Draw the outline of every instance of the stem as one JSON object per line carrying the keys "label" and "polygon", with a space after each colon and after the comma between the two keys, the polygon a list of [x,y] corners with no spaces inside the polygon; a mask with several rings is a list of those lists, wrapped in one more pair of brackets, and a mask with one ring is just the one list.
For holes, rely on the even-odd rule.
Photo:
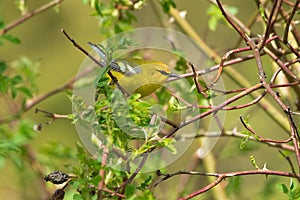
{"label": "stem", "polygon": [[27,13],[20,18],[13,22],[9,24],[1,31],[0,32],[0,36],[3,35],[12,29],[26,21],[32,17],[35,16],[40,13],[57,5],[62,3],[64,1],[62,0],[56,0],[52,1],[47,4],[43,5],[35,10],[31,11],[32,12]]}

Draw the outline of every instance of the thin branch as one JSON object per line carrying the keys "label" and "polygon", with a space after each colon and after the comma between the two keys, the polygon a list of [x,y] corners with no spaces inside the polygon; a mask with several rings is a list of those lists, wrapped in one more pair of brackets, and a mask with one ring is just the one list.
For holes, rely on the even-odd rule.
{"label": "thin branch", "polygon": [[[87,56],[95,63],[100,67],[105,68],[103,67],[107,67],[102,63],[100,62],[90,54],[82,47],[72,38],[70,36],[64,29],[61,29],[61,31],[73,45],[74,46],[80,50],[83,53]],[[117,85],[121,92],[127,96],[129,96],[129,95],[124,89],[118,82],[117,78],[113,75],[111,71],[109,70],[107,73],[111,79],[113,83]]]}
{"label": "thin branch", "polygon": [[221,0],[216,0],[217,4],[221,11],[227,22],[231,24],[231,25],[239,34],[246,42],[246,35],[242,29],[238,26],[237,27],[236,23],[231,20],[231,19],[227,14],[220,1]]}
{"label": "thin branch", "polygon": [[[280,150],[279,149],[279,153],[286,159],[289,164],[294,175],[296,175],[296,172],[292,162],[289,156],[287,156]],[[300,181],[300,177],[297,177],[298,181],[299,183]]]}
{"label": "thin branch", "polygon": [[62,3],[64,1],[62,0],[54,0],[50,2],[44,5],[43,5],[35,10],[31,11],[32,12],[27,13],[20,18],[13,22],[7,25],[4,29],[0,31],[0,36],[3,35],[12,29],[26,21],[32,17],[40,13],[57,5]]}
{"label": "thin branch", "polygon": [[203,193],[211,189],[217,185],[223,180],[226,178],[228,178],[236,176],[257,175],[273,175],[287,177],[295,178],[299,178],[300,176],[299,174],[296,174],[288,172],[280,171],[265,169],[258,169],[256,170],[249,170],[233,172],[223,173],[207,173],[203,172],[183,171],[179,171],[172,174],[162,174],[161,172],[157,173],[160,176],[165,176],[156,185],[156,186],[163,181],[164,181],[175,176],[184,174],[189,175],[209,176],[213,176],[218,178],[213,182],[194,192],[179,199],[183,200],[190,199]]}
{"label": "thin branch", "polygon": [[208,96],[204,90],[201,85],[198,81],[198,76],[196,72],[195,68],[193,64],[189,62],[190,67],[191,66],[193,73],[193,79],[196,86],[197,90],[198,93],[203,95],[205,97],[203,98],[208,98]]}
{"label": "thin branch", "polygon": [[[246,137],[245,134],[239,133],[235,131],[226,131],[220,134],[219,132],[211,132],[207,134],[201,133],[203,134],[192,134],[176,135],[175,138],[177,140],[183,140],[199,138],[206,137],[233,137],[242,139]],[[259,142],[262,144],[269,145],[267,146],[279,148],[285,150],[293,152],[294,151],[294,147],[290,145],[283,143],[282,143],[262,142],[257,140],[257,139],[252,136],[251,135],[248,139],[253,140],[251,141]]]}
{"label": "thin branch", "polygon": [[257,89],[261,87],[261,84],[257,84],[253,86],[230,98],[224,102],[212,108],[212,109],[202,113],[186,121],[181,123],[178,127],[170,131],[165,137],[169,138],[170,137],[179,129],[192,123],[202,118],[214,113],[218,112],[218,111],[223,109],[226,105],[228,105],[233,102],[249,94]]}
{"label": "thin branch", "polygon": [[138,174],[142,168],[144,166],[149,155],[150,154],[146,153],[142,155],[142,159],[139,165],[131,176],[116,189],[118,190],[124,187],[128,184],[132,182],[133,180]]}
{"label": "thin branch", "polygon": [[265,47],[264,50],[277,64],[281,67],[286,74],[295,80],[299,80],[299,78],[286,66],[284,62],[283,62],[269,49]]}
{"label": "thin branch", "polygon": [[273,6],[269,17],[267,26],[264,36],[263,42],[261,44],[260,49],[264,47],[266,42],[270,35],[274,27],[274,25],[277,20],[278,15],[282,4],[282,0],[276,0],[275,2],[274,0],[274,4]]}
{"label": "thin branch", "polygon": [[286,114],[288,118],[289,124],[290,126],[291,136],[293,143],[295,151],[297,161],[299,170],[300,173],[300,152],[298,143],[299,139],[298,133],[291,114],[290,112],[290,108],[281,101],[281,100],[275,92],[271,89],[269,83],[268,85],[265,79],[265,73],[262,64],[261,58],[259,52],[259,50],[255,43],[254,43],[252,39],[249,38],[248,44],[253,50],[256,60],[258,68],[259,73],[259,77],[261,82],[266,89],[267,91],[274,99]]}
{"label": "thin branch", "polygon": [[290,125],[291,133],[291,135],[293,142],[295,150],[296,157],[298,166],[298,172],[300,172],[300,159],[299,142],[299,136],[298,132],[297,127],[294,122],[293,118],[291,114],[288,109],[288,111],[286,113],[288,117]]}
{"label": "thin branch", "polygon": [[242,47],[244,48],[239,48],[231,50],[225,53],[225,54],[222,58],[220,63],[219,66],[217,73],[217,74],[213,80],[211,81],[211,85],[213,85],[218,81],[221,76],[223,69],[224,63],[228,58],[229,56],[233,54],[242,52],[250,50],[250,47]]}
{"label": "thin branch", "polygon": [[247,125],[245,121],[243,120],[242,116],[240,116],[240,120],[245,128],[254,135],[255,138],[259,138],[257,139],[262,142],[273,143],[287,143],[291,141],[292,139],[291,137],[286,140],[279,140],[267,139],[262,137],[255,133],[255,132],[251,127]]}
{"label": "thin branch", "polygon": [[296,13],[296,11],[300,8],[298,8],[300,1],[300,0],[297,0],[295,4],[294,5],[293,9],[286,23],[285,31],[284,33],[283,42],[286,43],[288,38],[289,28],[290,30],[290,25],[292,22],[292,20],[294,16]]}
{"label": "thin branch", "polygon": [[100,182],[98,184],[98,188],[97,186],[98,193],[97,200],[102,200],[103,198],[103,194],[102,192],[105,186],[104,184],[105,178],[105,169],[106,165],[109,152],[107,147],[105,145],[101,145],[103,146],[101,147],[103,151],[102,156],[101,165],[101,169],[99,171],[99,175],[101,178]]}

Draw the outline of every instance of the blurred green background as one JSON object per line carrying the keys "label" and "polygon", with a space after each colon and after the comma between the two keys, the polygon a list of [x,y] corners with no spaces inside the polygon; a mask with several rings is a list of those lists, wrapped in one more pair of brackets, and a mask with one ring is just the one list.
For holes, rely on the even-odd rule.
{"label": "blurred green background", "polygon": [[[75,75],[85,57],[82,53],[73,47],[60,31],[63,28],[86,49],[91,49],[87,44],[88,41],[97,42],[102,42],[105,38],[99,34],[98,20],[90,15],[94,12],[88,5],[83,5],[81,0],[65,0],[61,5],[58,12],[53,9],[48,10],[36,16],[8,32],[18,37],[23,41],[18,45],[7,42],[0,48],[0,58],[10,63],[24,55],[34,61],[40,62],[40,67],[38,80],[39,88],[38,94],[43,94],[63,84]],[[239,149],[240,139],[221,138],[213,151],[217,159],[217,171],[222,172],[254,168],[249,161],[249,156],[254,155],[261,168],[265,162],[269,168],[288,171],[290,166],[279,156],[276,149],[251,143],[252,152],[244,152]],[[176,1],[178,9],[188,11],[187,18],[202,38],[220,55],[233,46],[239,36],[224,24],[219,24],[217,32],[209,32],[207,22],[209,18],[206,14],[209,3],[203,0],[178,1]],[[79,139],[74,127],[68,120],[57,120],[51,126],[46,126],[30,144],[38,151],[44,145],[51,142],[57,142],[73,148]],[[289,183],[289,179],[259,176],[242,177],[242,186],[241,195],[242,199],[263,199],[267,196],[271,199],[282,199],[284,196],[276,190],[273,181],[281,179],[280,183]],[[226,128],[232,128],[236,126],[242,131],[238,116],[250,113],[250,122],[258,132],[266,133],[265,137],[272,137],[279,134],[283,131],[267,117],[258,107],[254,106],[254,108],[228,112],[226,116]],[[12,163],[8,161],[0,171],[0,199],[23,199],[18,192],[18,178],[19,174]],[[60,114],[66,114],[71,113],[71,105],[65,93],[59,93],[34,107]],[[142,11],[135,12],[137,20],[135,27],[161,26],[161,21],[167,22],[167,16],[162,14],[164,19],[159,19],[157,15],[153,15],[153,5],[149,3]],[[16,9],[14,0],[0,0],[0,14],[7,24],[19,18],[21,13]],[[249,19],[255,9],[255,4],[251,1],[222,1],[239,9],[238,17],[245,22]],[[253,83],[257,83],[256,68],[251,66],[251,62],[246,62],[238,66],[238,70],[242,73]],[[157,196],[162,199],[167,195],[164,191],[172,192],[172,185],[178,178],[162,183],[156,190]],[[185,162],[179,161],[170,166],[170,172],[186,168],[183,164],[189,161],[190,156],[197,147],[198,143],[196,141],[194,146],[186,153]],[[33,108],[24,115],[38,123],[45,122],[49,119],[35,113]],[[190,192],[198,189],[205,181],[205,177],[193,177],[192,182],[188,187]],[[49,2],[44,0],[27,0],[29,11]],[[237,86],[224,76],[226,90],[235,89]],[[268,181],[272,189],[264,191],[264,187]],[[32,193],[39,188],[34,185],[28,188]],[[263,27],[255,27],[256,33],[262,33]],[[194,199],[206,199],[204,195]],[[248,102],[250,98],[246,98],[243,102]],[[169,27],[179,29],[175,25]],[[8,110],[0,106],[0,110]],[[263,196],[265,191],[269,195]],[[201,171],[201,167],[196,170]]]}

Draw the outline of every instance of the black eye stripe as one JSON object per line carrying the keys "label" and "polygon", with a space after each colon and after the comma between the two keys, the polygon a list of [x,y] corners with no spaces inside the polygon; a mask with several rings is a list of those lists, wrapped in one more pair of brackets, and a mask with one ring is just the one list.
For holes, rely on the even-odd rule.
{"label": "black eye stripe", "polygon": [[156,68],[157,71],[166,76],[170,75],[171,74],[163,70],[157,69]]}
{"label": "black eye stripe", "polygon": [[177,77],[179,76],[173,73],[169,73],[165,71],[160,69],[155,69],[162,74],[162,75],[170,77]]}

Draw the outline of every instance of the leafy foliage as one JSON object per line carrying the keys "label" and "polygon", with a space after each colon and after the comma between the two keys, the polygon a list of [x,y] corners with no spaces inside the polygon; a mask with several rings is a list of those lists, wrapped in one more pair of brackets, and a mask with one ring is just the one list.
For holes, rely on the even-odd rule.
{"label": "leafy foliage", "polygon": [[287,196],[289,200],[293,200],[300,199],[300,188],[296,182],[297,181],[295,181],[291,179],[289,187],[288,187],[284,184],[277,184],[276,187],[277,189],[287,195]]}
{"label": "leafy foliage", "polygon": [[[208,9],[207,8],[207,13],[210,17],[208,21],[208,25],[210,30],[212,31],[216,31],[218,24],[220,21],[226,23],[227,25],[227,22],[222,14],[222,13],[218,7],[219,6],[214,5],[210,5]],[[233,15],[236,15],[238,13],[238,9],[236,7],[224,6],[229,13]]]}
{"label": "leafy foliage", "polygon": [[33,123],[27,120],[23,120],[19,121],[16,127],[12,130],[6,125],[1,125],[0,128],[0,167],[3,167],[6,158],[8,158],[20,169],[23,165],[24,160],[23,160],[21,155],[25,152],[26,152],[25,147],[29,141],[35,137],[36,133],[33,129]]}
{"label": "leafy foliage", "polygon": [[37,82],[36,84],[37,72],[38,64],[33,64],[32,61],[25,57],[20,58],[22,59],[16,61],[12,64],[14,69],[16,70],[13,72],[19,75],[15,75],[9,76],[4,74],[7,69],[7,65],[4,61],[0,61],[0,93],[6,94],[4,93],[10,92],[12,98],[14,99],[16,98],[18,93],[23,93],[25,96],[23,100],[25,101],[26,98],[32,98],[33,96],[33,92],[37,92]]}
{"label": "leafy foliage", "polygon": [[[33,130],[34,124],[24,116],[27,103],[34,99],[34,95],[38,90],[39,83],[37,82],[39,63],[35,63],[26,57],[20,57],[9,64],[5,60],[0,60],[0,94],[4,99],[4,107],[12,108],[11,117],[0,119],[0,169],[9,159],[21,173],[29,165],[40,174],[44,172],[42,166],[47,170],[64,167],[72,174],[58,173],[50,173],[52,176],[48,180],[54,175],[64,174],[62,181],[55,179],[54,183],[66,183],[65,187],[69,185],[66,196],[78,200],[95,199],[99,198],[99,183],[104,182],[105,188],[101,191],[105,199],[120,199],[119,195],[125,195],[127,199],[155,199],[152,188],[152,184],[155,179],[154,174],[138,174],[134,177],[134,173],[143,158],[154,150],[164,148],[176,154],[175,139],[162,137],[160,125],[163,119],[156,115],[155,111],[150,103],[140,100],[139,94],[134,94],[128,98],[117,88],[112,88],[107,77],[108,67],[98,76],[95,82],[96,93],[94,106],[89,106],[79,97],[69,93],[69,97],[74,107],[75,113],[68,116],[72,123],[81,126],[89,133],[88,139],[95,148],[97,153],[91,156],[80,143],[76,144],[76,150],[67,147],[60,143],[47,143],[43,148],[33,154],[30,150],[31,141],[36,137],[37,132]],[[82,0],[82,3],[91,6],[94,10],[92,16],[96,17],[101,28],[99,32],[107,37],[133,28],[133,24],[138,21],[134,12],[143,9],[147,4],[147,0],[110,0],[106,1],[88,0]],[[114,59],[115,54],[119,50],[135,45],[135,42],[126,38],[121,38],[119,43],[106,47],[99,45],[104,54],[107,64]],[[167,107],[168,111],[181,111],[188,107],[181,104],[179,100],[162,89],[156,100]],[[211,31],[216,31],[220,22],[228,24],[217,5],[212,5],[206,10],[209,17],[208,26]],[[279,184],[275,187],[290,199],[300,199],[300,190],[296,181],[291,180],[290,185]],[[241,136],[240,149],[249,151],[254,149],[251,145],[255,142],[261,142],[260,137],[248,130],[243,130]],[[228,177],[229,182],[226,188],[228,194],[233,198],[243,198],[241,190],[242,186],[241,177]],[[21,40],[17,37],[7,33],[7,25],[0,15],[0,45],[4,45],[5,40],[15,44],[21,44]],[[209,93],[206,99],[200,93],[198,105],[205,107],[198,110],[202,112],[208,111],[211,105],[209,101],[218,96],[217,92]],[[176,8],[175,0],[159,0],[160,4],[164,13],[169,14],[172,8]],[[268,22],[269,8],[264,5],[258,5],[258,14],[256,18],[261,17],[262,21]],[[187,62],[182,56],[176,63],[176,70],[183,73],[188,69]],[[27,1],[17,0],[16,5],[23,17],[28,11]],[[275,181],[265,185],[265,197],[271,199],[270,195]],[[279,48],[275,57],[280,61],[282,57],[291,52],[285,52],[284,48]],[[230,15],[235,15],[239,12],[236,7],[223,6]],[[258,157],[250,156],[250,162],[256,170],[261,170],[256,161]],[[286,21],[281,15],[274,24],[283,26]],[[65,196],[64,188],[60,188],[51,196],[60,195]],[[23,180],[29,177],[25,175],[20,178],[21,185],[26,185]],[[194,79],[188,78],[189,83],[195,88]],[[205,88],[209,87],[200,79],[200,84]],[[251,128],[250,123],[245,119],[244,125]],[[299,62],[298,56],[294,58],[294,62]],[[288,11],[285,17],[289,16],[292,12]],[[297,52],[297,48],[287,48]],[[104,171],[105,177],[99,174]],[[282,42],[287,46],[292,44]],[[299,10],[294,16],[299,15]],[[283,57],[286,62],[288,57]],[[104,159],[107,152],[107,160]],[[216,111],[213,115],[218,116]],[[287,62],[287,66],[292,63]],[[125,183],[125,187],[120,187]],[[290,28],[296,24],[292,24]],[[296,35],[293,39],[297,39]],[[276,45],[272,50],[276,49]],[[287,143],[283,145],[291,145]]]}

